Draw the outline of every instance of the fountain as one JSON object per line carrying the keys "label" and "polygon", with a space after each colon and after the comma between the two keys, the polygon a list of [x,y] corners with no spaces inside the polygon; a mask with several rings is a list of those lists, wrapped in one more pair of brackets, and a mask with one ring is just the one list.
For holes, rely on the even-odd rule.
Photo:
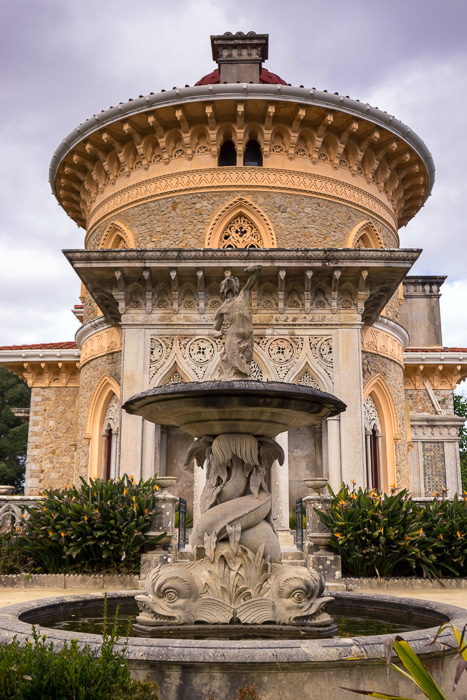
{"label": "fountain", "polygon": [[[413,629],[403,634],[449,698],[462,697],[464,678],[455,696],[451,691],[457,659],[453,652],[445,653],[444,643],[452,637],[446,629],[430,647],[439,625],[450,621],[460,629],[467,623],[467,611],[455,607],[407,599],[347,593],[326,594],[322,577],[315,570],[282,562],[279,541],[273,526],[268,478],[273,461],[283,462],[284,454],[273,438],[293,427],[313,425],[346,409],[337,397],[303,386],[251,380],[249,369],[253,344],[250,293],[262,269],[256,266],[246,269],[250,276],[242,290],[236,277],[226,276],[222,286],[226,301],[217,309],[213,334],[226,333],[215,380],[159,386],[133,397],[124,404],[125,410],[156,423],[177,426],[197,439],[187,452],[186,463],[194,459],[206,469],[206,482],[201,500],[201,514],[195,522],[191,538],[193,559],[159,564],[148,573],[144,590],[109,595],[109,614],[119,605],[124,609],[136,601],[139,609],[133,635],[127,642],[127,657],[135,678],[148,675],[160,684],[163,700],[230,698],[244,684],[256,682],[265,699],[320,696],[323,700],[356,697],[340,687],[385,690],[418,698],[409,681],[394,673],[389,686],[384,657],[391,635],[378,633],[367,636],[334,637],[337,627],[333,617],[355,615],[380,620],[388,618]],[[30,602],[0,609],[0,643],[30,637],[32,623],[56,645],[73,638],[98,650],[102,638],[97,634],[49,629],[50,619],[77,615],[81,611],[102,613],[102,594]],[[307,485],[318,490],[324,485],[315,479]]]}

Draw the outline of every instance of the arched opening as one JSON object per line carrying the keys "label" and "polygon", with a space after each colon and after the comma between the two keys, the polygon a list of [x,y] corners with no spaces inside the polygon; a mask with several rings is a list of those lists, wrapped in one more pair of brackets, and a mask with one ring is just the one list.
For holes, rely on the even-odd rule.
{"label": "arched opening", "polygon": [[237,154],[236,149],[234,143],[230,140],[226,140],[222,145],[220,149],[219,155],[219,159],[218,163],[220,167],[229,166],[237,166]]}
{"label": "arched opening", "polygon": [[207,232],[205,246],[209,248],[275,248],[277,244],[274,232],[270,223],[261,210],[250,200],[240,197],[231,202],[221,209],[212,222]]}
{"label": "arched opening", "polygon": [[364,420],[366,453],[367,483],[368,487],[380,489],[389,492],[392,484],[396,481],[395,456],[395,441],[399,439],[398,422],[394,402],[387,386],[381,376],[377,375],[370,380],[364,390]]}
{"label": "arched opening", "polygon": [[260,145],[256,140],[252,139],[247,142],[244,153],[244,166],[263,166],[263,158]]}
{"label": "arched opening", "polygon": [[86,437],[89,441],[89,477],[94,478],[108,479],[117,477],[118,467],[118,440],[120,425],[120,389],[116,381],[108,375],[104,375],[98,383],[93,393],[89,407],[86,426]]}

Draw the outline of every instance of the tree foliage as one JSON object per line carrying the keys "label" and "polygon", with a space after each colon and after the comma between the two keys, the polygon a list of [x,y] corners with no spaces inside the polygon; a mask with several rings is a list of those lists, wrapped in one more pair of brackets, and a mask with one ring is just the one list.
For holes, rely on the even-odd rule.
{"label": "tree foliage", "polygon": [[[460,438],[459,446],[460,450],[461,474],[462,478],[462,488],[467,491],[467,428],[465,422],[464,425],[461,429],[459,434]],[[453,396],[455,414],[467,420],[467,398],[463,395],[454,393]]]}
{"label": "tree foliage", "polygon": [[26,459],[28,428],[12,411],[13,408],[28,408],[30,403],[30,389],[22,380],[0,365],[0,484],[13,485],[16,491],[20,491],[23,487]]}

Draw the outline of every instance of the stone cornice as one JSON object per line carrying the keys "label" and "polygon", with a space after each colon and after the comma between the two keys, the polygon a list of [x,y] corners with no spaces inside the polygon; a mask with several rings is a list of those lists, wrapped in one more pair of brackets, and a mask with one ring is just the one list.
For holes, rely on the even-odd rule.
{"label": "stone cornice", "polygon": [[463,351],[451,351],[447,349],[434,350],[436,351],[428,350],[406,351],[404,354],[404,361],[406,365],[417,365],[421,364],[426,365],[455,365],[459,364],[467,366],[467,350]]}
{"label": "stone cornice", "polygon": [[[131,250],[65,251],[66,256],[111,325],[119,325],[123,314],[157,316],[159,320],[174,319],[180,312],[193,320],[198,314],[206,323],[221,301],[219,295],[219,285],[227,269],[244,279],[244,267],[253,264],[262,264],[263,270],[258,290],[268,284],[272,298],[265,306],[257,305],[260,313],[278,314],[279,319],[286,312],[303,315],[304,320],[331,314],[338,323],[373,323],[419,255],[419,250],[388,249],[244,249],[240,250],[212,249],[171,249],[167,250]],[[188,294],[188,301],[184,300],[184,294]]]}
{"label": "stone cornice", "polygon": [[447,278],[446,276],[407,276],[403,283],[403,289],[404,297],[408,298],[421,297],[432,297],[436,298],[440,297],[440,289],[442,285]]}
{"label": "stone cornice", "polygon": [[373,324],[373,327],[381,329],[389,333],[397,338],[405,349],[409,342],[409,336],[405,328],[404,328],[398,323],[392,320],[385,316],[379,316],[378,320]]}
{"label": "stone cornice", "polygon": [[131,116],[162,108],[202,101],[215,102],[223,100],[264,100],[273,102],[298,103],[349,114],[374,124],[386,130],[405,141],[422,159],[430,177],[429,196],[434,182],[435,170],[432,156],[421,138],[407,126],[389,114],[360,101],[339,95],[313,89],[282,85],[246,84],[212,84],[212,85],[178,88],[161,93],[153,94],[123,103],[95,115],[78,126],[64,138],[52,157],[49,172],[49,180],[55,195],[55,178],[60,164],[68,152],[86,137],[101,129]]}
{"label": "stone cornice", "polygon": [[339,179],[306,172],[268,168],[234,167],[236,168],[208,168],[197,170],[189,170],[150,178],[126,187],[104,198],[97,199],[97,204],[90,209],[86,227],[90,231],[107,217],[129,207],[162,198],[194,192],[213,191],[279,191],[323,198],[354,207],[366,214],[378,218],[383,224],[389,226],[397,236],[397,219],[393,211],[382,200],[359,187]]}
{"label": "stone cornice", "polygon": [[104,316],[100,316],[85,324],[79,328],[75,335],[75,341],[77,345],[81,348],[82,344],[86,339],[94,334],[104,330],[110,327],[110,325]]}
{"label": "stone cornice", "polygon": [[429,441],[458,442],[459,436],[459,429],[463,426],[465,419],[455,415],[410,414],[411,438],[411,442],[422,441]]}
{"label": "stone cornice", "polygon": [[[281,85],[245,84],[221,84],[181,89],[133,100],[95,116],[73,131],[62,143],[53,156],[49,177],[54,194],[70,216],[81,226],[85,225],[91,209],[101,195],[130,176],[139,180],[150,179],[155,168],[159,174],[180,169],[203,169],[217,160],[225,123],[230,123],[240,160],[250,126],[259,134],[263,155],[279,173],[287,168],[287,162],[294,161],[298,171],[336,173],[335,179],[342,182],[354,178],[388,203],[396,217],[398,226],[406,224],[420,208],[430,193],[434,180],[433,160],[424,143],[407,127],[386,113],[345,97],[317,91]],[[287,136],[278,136],[280,130]]]}
{"label": "stone cornice", "polygon": [[44,362],[48,361],[73,362],[77,362],[80,357],[80,352],[78,348],[70,349],[29,349],[20,348],[13,350],[0,350],[0,364],[7,364],[14,362]]}

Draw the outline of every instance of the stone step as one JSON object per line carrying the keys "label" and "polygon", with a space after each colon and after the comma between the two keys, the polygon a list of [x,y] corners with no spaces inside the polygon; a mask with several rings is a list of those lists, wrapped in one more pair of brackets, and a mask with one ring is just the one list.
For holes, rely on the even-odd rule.
{"label": "stone step", "polygon": [[298,560],[305,560],[305,555],[303,551],[299,550],[295,547],[283,547],[281,550],[281,561]]}
{"label": "stone step", "polygon": [[304,559],[288,559],[284,560],[283,558],[282,563],[287,565],[290,566],[301,566],[305,567],[306,563]]}
{"label": "stone step", "polygon": [[346,584],[342,582],[326,582],[325,587],[326,592],[330,593],[331,594],[334,592],[343,591],[347,591]]}

